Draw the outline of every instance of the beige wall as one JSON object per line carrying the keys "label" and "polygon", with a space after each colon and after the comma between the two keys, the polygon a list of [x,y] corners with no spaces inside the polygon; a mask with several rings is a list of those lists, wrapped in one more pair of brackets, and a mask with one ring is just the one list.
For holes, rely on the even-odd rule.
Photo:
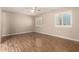
{"label": "beige wall", "polygon": [[34,31],[33,30],[33,20],[31,16],[26,16],[28,15],[14,13],[8,12],[3,11],[2,14],[3,19],[2,23],[3,21],[2,31],[2,35],[5,35],[3,36],[10,34],[16,34],[19,33],[17,34],[22,33],[26,33]]}
{"label": "beige wall", "polygon": [[1,41],[1,26],[2,22],[1,24],[2,18],[2,11],[0,7],[0,43]]}
{"label": "beige wall", "polygon": [[[41,27],[36,27],[36,32],[47,34],[51,35],[60,36],[61,37],[62,36],[63,37],[72,38],[76,40],[79,40],[79,8],[60,8],[56,10],[54,10],[51,12],[45,14],[39,15],[40,16],[44,17],[43,18],[43,23]],[[55,14],[60,12],[64,12],[65,11],[72,11],[72,27],[71,28],[63,27],[55,27],[55,23],[54,25],[55,22],[54,19],[55,21],[54,16]],[[38,17],[38,16],[37,16],[37,17]]]}

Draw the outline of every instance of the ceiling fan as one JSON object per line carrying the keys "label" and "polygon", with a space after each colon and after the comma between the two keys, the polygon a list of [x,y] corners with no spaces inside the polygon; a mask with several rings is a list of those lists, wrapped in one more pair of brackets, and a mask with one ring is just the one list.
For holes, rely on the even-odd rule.
{"label": "ceiling fan", "polygon": [[41,11],[36,7],[32,7],[32,10],[29,12],[34,13],[38,12],[36,11]]}

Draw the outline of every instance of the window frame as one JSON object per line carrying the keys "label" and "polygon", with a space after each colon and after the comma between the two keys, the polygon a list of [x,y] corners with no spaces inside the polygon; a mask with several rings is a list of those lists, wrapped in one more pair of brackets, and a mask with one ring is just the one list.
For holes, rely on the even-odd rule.
{"label": "window frame", "polygon": [[[55,27],[72,27],[72,11],[65,11],[67,12],[63,12],[57,13],[55,15]],[[69,14],[70,16],[70,25],[64,25],[63,22],[64,19],[63,18],[64,14]],[[58,15],[61,15],[62,19],[61,17],[62,21],[62,25],[58,25],[57,23],[57,19]]]}
{"label": "window frame", "polygon": [[41,27],[43,23],[43,17],[41,16],[39,16],[35,18],[35,27]]}

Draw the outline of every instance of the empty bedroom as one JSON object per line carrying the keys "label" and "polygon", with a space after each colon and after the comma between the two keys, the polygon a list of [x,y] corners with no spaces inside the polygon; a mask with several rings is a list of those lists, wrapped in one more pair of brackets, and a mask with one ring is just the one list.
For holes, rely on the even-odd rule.
{"label": "empty bedroom", "polygon": [[1,7],[0,10],[0,52],[72,52],[79,51],[79,8],[77,7]]}

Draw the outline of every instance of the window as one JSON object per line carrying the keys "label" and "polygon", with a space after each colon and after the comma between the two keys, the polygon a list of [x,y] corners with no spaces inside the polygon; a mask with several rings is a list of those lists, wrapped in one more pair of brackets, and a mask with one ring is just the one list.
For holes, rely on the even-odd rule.
{"label": "window", "polygon": [[36,17],[35,24],[36,27],[41,27],[43,22],[42,17],[43,16],[38,16],[40,17]]}
{"label": "window", "polygon": [[72,13],[73,12],[70,11],[66,12],[55,14],[55,23],[56,27],[72,27]]}

